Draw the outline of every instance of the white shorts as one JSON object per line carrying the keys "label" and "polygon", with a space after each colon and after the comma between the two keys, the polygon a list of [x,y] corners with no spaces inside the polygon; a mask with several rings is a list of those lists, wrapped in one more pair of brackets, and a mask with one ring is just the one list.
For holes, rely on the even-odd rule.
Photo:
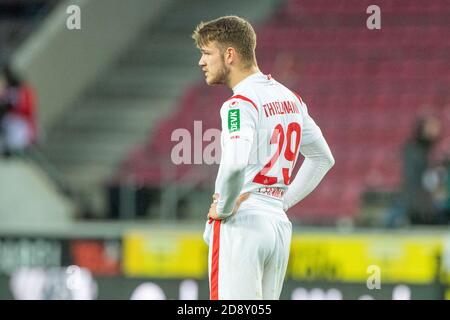
{"label": "white shorts", "polygon": [[209,246],[208,268],[209,272],[210,296],[211,300],[252,300],[259,299],[270,300],[279,299],[281,292],[288,263],[292,230],[292,225],[282,208],[278,206],[270,206],[269,202],[259,201],[258,196],[252,194],[249,199],[244,202],[236,214],[230,218],[220,221],[207,222],[204,234],[204,240]]}

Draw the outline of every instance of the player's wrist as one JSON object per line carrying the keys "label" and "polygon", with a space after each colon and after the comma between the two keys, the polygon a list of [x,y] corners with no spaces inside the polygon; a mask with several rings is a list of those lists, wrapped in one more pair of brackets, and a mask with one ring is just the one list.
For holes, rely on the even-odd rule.
{"label": "player's wrist", "polygon": [[218,204],[216,211],[217,214],[220,219],[224,219],[230,217],[232,214],[233,216],[233,211],[229,212],[223,212],[223,208],[221,208]]}

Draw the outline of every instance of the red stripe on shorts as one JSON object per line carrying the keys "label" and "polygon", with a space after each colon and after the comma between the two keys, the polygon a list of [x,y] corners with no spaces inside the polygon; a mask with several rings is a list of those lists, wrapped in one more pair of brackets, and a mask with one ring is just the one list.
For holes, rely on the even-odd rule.
{"label": "red stripe on shorts", "polygon": [[218,285],[219,263],[220,240],[220,230],[221,220],[215,220],[214,225],[213,246],[211,268],[211,280],[210,278],[211,287],[210,300],[218,300]]}

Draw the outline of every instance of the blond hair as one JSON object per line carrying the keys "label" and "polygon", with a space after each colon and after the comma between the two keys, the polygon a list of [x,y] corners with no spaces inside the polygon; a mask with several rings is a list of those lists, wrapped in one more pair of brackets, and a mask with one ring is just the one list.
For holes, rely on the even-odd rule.
{"label": "blond hair", "polygon": [[255,48],[256,50],[256,34],[253,28],[249,22],[237,16],[225,16],[206,22],[202,22],[198,24],[192,35],[193,38],[197,47],[201,47],[209,44],[215,41],[218,43],[222,50],[224,50],[226,46],[232,46],[242,58],[244,65],[248,66],[256,65]]}

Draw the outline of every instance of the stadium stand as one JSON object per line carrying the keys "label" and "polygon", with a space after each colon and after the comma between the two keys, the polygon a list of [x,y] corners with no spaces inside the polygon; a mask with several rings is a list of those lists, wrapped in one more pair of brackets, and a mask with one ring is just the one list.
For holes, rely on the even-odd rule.
{"label": "stadium stand", "polygon": [[[39,98],[39,123],[45,136],[40,147],[42,154],[64,180],[69,182],[70,188],[83,209],[79,216],[102,217],[105,212],[105,180],[109,180],[118,164],[134,145],[146,138],[148,130],[163,116],[170,113],[187,85],[200,77],[196,67],[196,51],[189,36],[194,25],[202,18],[212,18],[239,6],[242,14],[254,18],[271,11],[275,0],[257,0],[258,8],[254,9],[256,0],[243,4],[238,0],[229,1],[211,7],[208,0],[182,1],[155,1],[135,0],[131,6],[120,0],[90,0],[79,3],[81,15],[82,30],[70,30],[66,28],[67,6],[74,3],[61,1],[40,25],[33,25],[33,35],[15,50],[11,49],[8,57],[35,87]],[[6,1],[0,3],[31,5],[45,1]],[[15,7],[4,13],[5,19],[13,20],[16,11]],[[11,31],[7,36],[16,40],[18,35]],[[127,28],[118,27],[119,22]],[[3,43],[0,54],[4,54]]]}
{"label": "stadium stand", "polygon": [[61,0],[2,0],[0,3],[0,41],[2,48],[0,51],[0,63],[6,61],[14,51],[44,18],[56,5]]}
{"label": "stadium stand", "polygon": [[[450,47],[446,40],[450,34],[450,2],[443,0],[434,1],[426,6],[420,0],[404,1],[395,0],[383,2],[381,30],[370,30],[365,27],[367,16],[366,10],[371,1],[289,0],[265,23],[257,27],[258,38],[257,53],[260,69],[299,92],[309,106],[309,111],[321,127],[336,158],[336,166],[314,193],[290,211],[290,217],[295,221],[311,223],[332,223],[342,219],[355,219],[361,207],[361,195],[368,190],[396,191],[399,187],[401,176],[400,147],[411,132],[415,118],[425,107],[437,113],[444,123],[444,135],[449,136],[450,108],[450,71],[448,62]],[[226,89],[210,88],[201,83],[194,83],[179,101],[177,112],[159,123],[149,136],[147,142],[136,147],[123,162],[118,173],[119,180],[131,177],[143,185],[160,186],[164,183],[164,170],[160,164],[170,162],[170,149],[177,143],[167,144],[160,141],[170,141],[171,133],[178,128],[187,128],[193,135],[193,120],[203,120],[203,129],[219,127],[218,110],[221,104],[230,94]],[[184,175],[191,174],[189,180],[212,188],[214,174],[209,173],[218,167],[195,165],[172,167],[175,181],[180,181]]]}

